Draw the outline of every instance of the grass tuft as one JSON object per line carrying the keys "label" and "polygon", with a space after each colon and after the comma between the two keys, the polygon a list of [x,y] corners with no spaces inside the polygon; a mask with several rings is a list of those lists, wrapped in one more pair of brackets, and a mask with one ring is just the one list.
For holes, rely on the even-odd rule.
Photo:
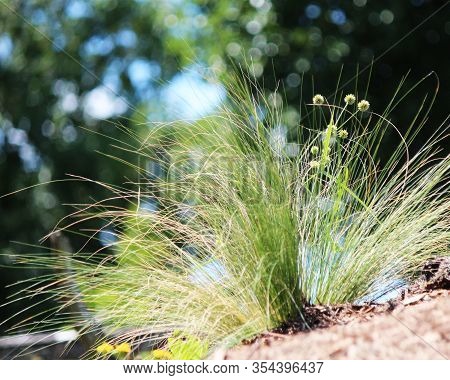
{"label": "grass tuft", "polygon": [[[398,103],[393,99],[385,112],[377,114],[367,100],[355,94],[336,94],[334,104],[321,95],[310,96],[311,102],[305,105],[302,124],[288,130],[282,124],[282,109],[265,97],[262,90],[247,81],[233,79],[228,89],[228,98],[218,114],[193,122],[182,122],[153,125],[146,136],[126,134],[134,139],[134,145],[124,144],[118,148],[136,153],[138,164],[126,163],[134,166],[139,178],[131,190],[104,184],[112,193],[110,200],[79,206],[67,223],[57,227],[54,231],[81,230],[81,225],[94,219],[102,222],[111,239],[104,251],[54,255],[45,259],[38,256],[33,264],[57,269],[52,288],[37,287],[40,292],[61,300],[60,314],[82,299],[83,311],[68,313],[67,323],[79,325],[86,333],[99,324],[108,336],[117,334],[117,341],[135,343],[173,339],[173,331],[180,331],[208,345],[210,350],[220,345],[231,345],[300,316],[305,305],[369,301],[413,278],[426,259],[449,254],[450,230],[449,177],[450,157],[442,155],[439,145],[447,138],[448,127],[440,127],[433,137],[412,156],[408,149],[424,124],[425,116],[419,118],[424,103],[398,146],[382,166],[379,160],[386,134],[399,133],[389,118]],[[88,239],[98,239],[102,232],[99,228]],[[118,199],[127,203],[126,207],[116,205]]]}

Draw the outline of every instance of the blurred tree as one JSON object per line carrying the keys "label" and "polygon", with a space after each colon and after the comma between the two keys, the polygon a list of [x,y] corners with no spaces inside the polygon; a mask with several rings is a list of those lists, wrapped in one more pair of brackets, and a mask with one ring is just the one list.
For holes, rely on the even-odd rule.
{"label": "blurred tree", "polygon": [[[354,76],[358,70],[364,73],[359,80],[359,91],[364,91],[367,78],[371,77],[369,97],[374,109],[381,111],[386,107],[402,77],[410,71],[405,81],[405,90],[411,87],[433,70],[438,75],[440,83],[440,93],[426,129],[417,141],[419,145],[432,134],[448,115],[446,100],[450,94],[450,73],[446,68],[449,62],[443,53],[450,43],[450,23],[448,19],[450,5],[448,1],[413,0],[400,2],[356,0],[350,1],[325,0],[321,1],[250,0],[248,4],[255,9],[254,13],[247,12],[245,8],[237,8],[235,27],[239,26],[234,38],[226,46],[226,53],[235,59],[253,63],[253,73],[268,91],[281,88],[281,94],[285,93],[285,122],[288,126],[295,126],[299,121],[298,105],[300,98],[300,88],[304,74],[303,89],[308,101],[313,90],[330,96],[336,88],[336,82],[343,67],[341,85],[349,82],[342,91],[353,92],[355,88]],[[428,94],[430,99],[437,85],[436,77],[430,76],[420,87],[419,92],[410,97],[394,115],[394,121],[404,133],[410,121],[420,105],[422,95]],[[392,135],[391,145],[397,141]]]}
{"label": "blurred tree", "polygon": [[[0,2],[0,195],[28,186],[66,177],[66,173],[117,184],[136,175],[131,169],[112,160],[102,159],[95,151],[116,154],[105,137],[84,131],[80,126],[107,136],[125,138],[113,124],[119,121],[127,128],[146,129],[145,121],[176,117],[186,111],[199,110],[186,115],[194,117],[211,109],[210,105],[219,101],[220,86],[208,84],[195,74],[197,69],[211,68],[219,73],[231,68],[230,62],[251,62],[250,73],[270,92],[280,86],[285,93],[284,121],[288,127],[299,124],[298,107],[302,74],[306,78],[304,88],[308,96],[314,92],[309,77],[314,76],[315,89],[325,95],[333,92],[342,64],[345,68],[342,83],[352,77],[358,64],[361,70],[374,61],[369,99],[376,109],[383,109],[402,75],[411,69],[407,82],[407,88],[432,70],[438,73],[444,93],[439,97],[433,117],[429,121],[428,136],[448,114],[447,104],[450,76],[445,52],[449,45],[450,29],[448,2],[413,0],[400,2],[356,0],[351,1],[245,0],[162,0],[158,1],[78,0],[12,0]],[[19,241],[34,244],[69,210],[60,203],[81,203],[103,198],[103,190],[93,183],[73,181],[40,186],[0,200],[0,263],[13,265],[15,253],[31,249],[10,242]],[[404,130],[421,99],[411,98],[393,120]],[[1,269],[1,288],[33,273]],[[187,67],[200,95],[196,102],[191,100],[192,90],[178,72],[181,67]],[[6,316],[20,309],[20,303],[3,310]],[[435,84],[431,78],[424,85],[426,91],[432,91]],[[74,235],[70,243],[76,248],[80,243]],[[0,294],[0,304],[4,301],[8,291]],[[354,83],[345,90],[354,89]]]}
{"label": "blurred tree", "polygon": [[[139,110],[139,104],[148,104],[158,98],[157,90],[160,81],[171,78],[180,65],[179,58],[185,55],[172,46],[170,17],[175,17],[176,4],[133,1],[36,0],[32,1],[7,1],[0,4],[0,195],[6,194],[28,186],[66,177],[70,173],[104,182],[118,184],[135,175],[129,168],[112,160],[104,161],[95,151],[110,153],[109,141],[96,133],[117,137],[121,132],[110,123],[119,119],[127,127],[131,127],[128,117],[146,120],[145,109]],[[13,265],[15,254],[33,249],[10,243],[12,240],[35,245],[68,210],[61,207],[61,203],[77,203],[90,202],[103,196],[102,188],[92,183],[73,181],[41,186],[0,199],[0,264]],[[37,273],[2,270],[1,288],[24,277],[29,277]],[[19,303],[2,310],[7,315],[21,308]],[[10,290],[0,294],[0,305],[4,301]],[[71,242],[74,247],[79,246],[76,236],[71,236]],[[87,133],[78,127],[84,126],[95,133]],[[158,118],[154,109],[151,116]]]}

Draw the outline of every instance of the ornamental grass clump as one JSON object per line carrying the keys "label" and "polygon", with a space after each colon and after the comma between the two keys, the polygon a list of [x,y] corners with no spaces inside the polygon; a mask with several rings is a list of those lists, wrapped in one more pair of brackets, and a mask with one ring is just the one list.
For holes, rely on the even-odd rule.
{"label": "ornamental grass clump", "polygon": [[[266,100],[262,90],[247,82],[236,80],[228,90],[228,97],[217,114],[197,121],[153,125],[145,137],[136,135],[134,144],[119,144],[119,149],[137,154],[135,167],[139,177],[132,189],[103,184],[112,194],[109,200],[79,206],[67,224],[58,225],[54,232],[80,230],[85,221],[100,220],[113,237],[104,251],[56,254],[44,260],[38,256],[35,263],[57,269],[53,286],[39,290],[61,300],[60,313],[82,299],[84,311],[67,315],[67,324],[81,326],[81,331],[97,333],[99,324],[106,335],[116,337],[115,345],[125,341],[131,344],[169,339],[179,330],[208,346],[202,355],[220,345],[228,346],[301,316],[305,305],[333,304],[370,301],[402,282],[412,280],[427,258],[449,254],[450,228],[449,180],[450,158],[442,155],[439,146],[447,136],[448,126],[439,128],[431,139],[412,156],[408,148],[426,121],[417,116],[385,164],[381,165],[378,158],[386,133],[399,133],[388,117],[397,104],[393,99],[382,114],[372,111],[367,100],[356,94],[336,94],[333,101],[315,94],[300,115],[302,124],[295,127],[295,141],[289,140],[282,126],[282,110]],[[116,206],[115,199],[126,200],[126,206]],[[103,232],[100,228],[88,238],[95,239]],[[158,177],[149,168],[161,168]]]}

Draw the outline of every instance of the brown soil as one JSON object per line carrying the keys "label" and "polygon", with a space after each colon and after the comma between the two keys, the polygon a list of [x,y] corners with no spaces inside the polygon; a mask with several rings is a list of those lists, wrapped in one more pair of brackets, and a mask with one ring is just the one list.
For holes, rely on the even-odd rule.
{"label": "brown soil", "polygon": [[450,359],[450,258],[442,258],[427,263],[419,280],[397,299],[381,305],[372,304],[357,306],[349,304],[330,306],[314,306],[306,308],[302,319],[294,321],[225,352],[216,352],[213,358],[220,359],[263,359],[267,360],[290,359]]}

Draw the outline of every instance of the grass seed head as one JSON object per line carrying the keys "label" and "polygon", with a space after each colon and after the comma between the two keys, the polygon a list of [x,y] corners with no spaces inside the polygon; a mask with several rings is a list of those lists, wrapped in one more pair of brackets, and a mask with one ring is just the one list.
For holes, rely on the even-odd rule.
{"label": "grass seed head", "polygon": [[310,150],[311,154],[316,155],[317,155],[319,151],[319,147],[314,145],[315,146],[312,146]]}
{"label": "grass seed head", "polygon": [[369,108],[370,107],[370,103],[366,100],[361,100],[357,105],[358,110],[362,112],[366,112]]}
{"label": "grass seed head", "polygon": [[338,135],[341,139],[344,139],[348,137],[348,131],[344,129],[340,129],[342,130],[339,130]]}
{"label": "grass seed head", "polygon": [[353,105],[355,103],[356,99],[355,95],[353,94],[347,94],[344,98],[344,102],[349,105]]}
{"label": "grass seed head", "polygon": [[312,100],[314,105],[320,105],[324,104],[325,100],[325,99],[321,94],[317,94],[313,96]]}

